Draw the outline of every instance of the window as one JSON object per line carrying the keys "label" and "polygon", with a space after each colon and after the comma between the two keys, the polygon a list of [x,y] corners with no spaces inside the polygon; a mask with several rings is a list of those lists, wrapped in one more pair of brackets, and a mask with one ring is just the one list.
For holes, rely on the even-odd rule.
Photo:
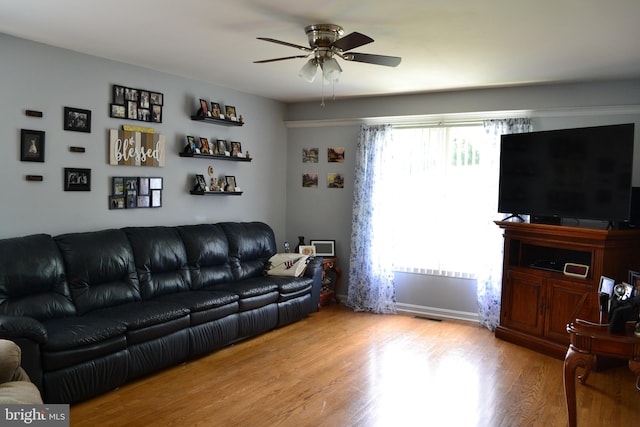
{"label": "window", "polygon": [[472,126],[417,128],[393,128],[394,155],[385,165],[393,177],[394,185],[392,197],[384,197],[385,203],[392,203],[391,208],[385,206],[393,232],[392,255],[395,270],[429,274],[472,278],[483,263],[483,237],[490,228],[497,209],[497,193],[499,169],[499,145],[486,135],[482,125]]}

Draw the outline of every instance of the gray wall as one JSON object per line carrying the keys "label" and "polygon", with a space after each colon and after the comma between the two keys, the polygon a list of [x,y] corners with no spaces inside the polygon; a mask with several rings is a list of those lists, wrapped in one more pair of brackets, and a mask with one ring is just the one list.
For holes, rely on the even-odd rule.
{"label": "gray wall", "polygon": [[[286,115],[288,148],[287,195],[288,235],[300,235],[336,240],[341,266],[344,272],[341,294],[347,294],[348,278],[349,237],[351,232],[351,211],[353,184],[354,151],[360,124],[368,122],[420,120],[432,123],[466,118],[524,116],[533,117],[534,130],[542,130],[632,122],[636,122],[636,148],[634,156],[634,185],[640,185],[640,147],[638,141],[640,130],[640,80],[629,81],[506,88],[347,100],[329,101],[323,109],[315,102],[288,105]],[[397,277],[397,299],[401,310],[420,314],[476,320],[476,284],[474,280],[465,280],[413,274],[399,273]],[[326,149],[332,146],[346,146],[346,160],[344,164],[326,163]],[[346,176],[345,189],[339,190],[326,188],[326,177],[327,172],[344,172]],[[302,164],[302,150],[306,147],[320,147],[320,164]],[[319,172],[320,184],[318,189],[301,188],[301,177],[303,172]],[[464,241],[464,236],[456,236],[452,229],[452,237]],[[389,195],[389,203],[399,202]]]}
{"label": "gray wall", "polygon": [[[287,105],[214,85],[73,52],[0,34],[0,51],[3,55],[0,65],[0,137],[3,147],[0,163],[3,178],[0,182],[0,239],[40,232],[55,234],[136,225],[171,225],[234,220],[261,220],[274,227],[279,244],[288,239],[294,247],[300,234],[309,239],[335,239],[344,277],[341,293],[346,295],[352,206],[354,150],[360,123],[387,116],[390,121],[412,116],[431,120],[481,112],[480,116],[515,110],[532,116],[537,130],[639,121],[640,80],[602,83],[492,89],[348,100],[328,101],[324,109],[314,102]],[[108,118],[112,84],[161,91],[164,95],[163,123],[151,126],[167,137],[167,155],[164,169],[108,165],[108,130],[120,128],[123,124],[141,125],[145,123]],[[475,315],[475,282],[409,274],[398,274],[398,298],[402,309],[414,312],[473,319]],[[164,177],[163,207],[158,209],[108,210],[108,198],[112,176],[160,176]],[[240,163],[179,158],[178,154],[187,135],[239,140],[252,153],[253,163]],[[205,174],[210,163],[218,175],[235,175],[245,194],[239,197],[200,197],[187,194],[195,173]],[[236,106],[247,122],[242,128],[229,128],[193,122],[189,119],[200,97]],[[21,128],[46,131],[46,158],[44,163],[20,162],[19,139]],[[63,106],[92,110],[92,132],[88,134],[62,130]],[[92,169],[92,190],[88,192],[63,192],[63,170],[66,166]],[[334,146],[346,147],[345,163],[327,163],[326,150]],[[345,189],[326,188],[326,173],[343,173],[346,177]],[[302,164],[302,148],[320,147],[320,164]],[[302,188],[301,181],[304,172],[317,172],[321,178],[317,189]],[[43,111],[44,118],[26,117],[25,109]],[[27,174],[44,175],[44,182],[26,182]],[[84,146],[87,152],[81,154],[69,152],[69,146]],[[633,182],[640,186],[640,177],[636,168]],[[640,149],[636,150],[634,162],[640,164]]]}
{"label": "gray wall", "polygon": [[[0,138],[3,148],[0,163],[3,178],[0,182],[0,238],[43,232],[53,234],[137,225],[173,225],[234,220],[266,222],[273,227],[279,240],[283,240],[285,232],[286,170],[286,129],[283,123],[284,106],[279,102],[180,77],[81,54],[0,34],[0,94]],[[162,168],[111,166],[108,162],[108,129],[120,129],[123,124],[147,126],[166,136],[166,166]],[[160,176],[164,178],[163,207],[156,209],[108,210],[110,184],[112,176]],[[156,124],[108,118],[113,84],[152,90],[164,93],[163,123]],[[237,140],[250,151],[254,159],[251,163],[179,158],[178,153],[183,148],[185,135]],[[235,106],[246,122],[242,128],[209,125],[190,120],[200,97]],[[243,196],[193,196],[188,193],[195,173],[207,175],[208,165],[213,165],[216,175],[234,175],[244,192]],[[20,162],[19,140],[21,128],[45,131],[45,163]],[[63,131],[63,106],[92,110],[92,133]],[[63,192],[63,171],[65,167],[91,168],[92,187],[90,192]],[[29,182],[24,179],[27,174],[44,175],[44,182]],[[43,111],[43,118],[26,117],[25,109]],[[85,146],[86,153],[70,153],[69,146]]]}

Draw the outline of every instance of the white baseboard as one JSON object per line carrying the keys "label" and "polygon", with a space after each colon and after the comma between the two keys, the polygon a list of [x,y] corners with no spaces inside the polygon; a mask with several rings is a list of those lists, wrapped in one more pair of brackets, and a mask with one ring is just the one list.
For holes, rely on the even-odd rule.
{"label": "white baseboard", "polygon": [[478,314],[473,312],[465,312],[435,307],[421,306],[402,303],[397,303],[397,308],[398,312],[416,315],[422,317],[431,317],[439,319],[451,319],[467,321],[479,323]]}
{"label": "white baseboard", "polygon": [[[396,303],[398,313],[410,314],[422,317],[429,317],[439,319],[451,319],[467,321],[477,323],[479,323],[478,312],[466,312],[440,308],[402,303]],[[339,299],[344,303],[347,299],[347,295],[338,295]]]}

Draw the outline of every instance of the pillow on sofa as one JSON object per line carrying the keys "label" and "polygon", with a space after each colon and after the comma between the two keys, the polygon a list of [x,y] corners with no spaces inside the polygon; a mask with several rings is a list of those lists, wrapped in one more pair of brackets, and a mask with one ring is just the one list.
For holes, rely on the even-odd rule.
{"label": "pillow on sofa", "polygon": [[310,257],[306,255],[294,253],[280,253],[272,256],[267,262],[265,271],[267,275],[299,277],[303,275],[307,266]]}

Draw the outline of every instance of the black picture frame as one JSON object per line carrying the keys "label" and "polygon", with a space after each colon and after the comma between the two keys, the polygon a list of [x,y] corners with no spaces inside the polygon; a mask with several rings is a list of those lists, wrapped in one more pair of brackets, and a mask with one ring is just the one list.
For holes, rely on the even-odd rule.
{"label": "black picture frame", "polygon": [[222,114],[222,110],[219,103],[215,102],[211,102],[211,113],[212,117],[218,118],[220,119],[224,119],[224,115]]}
{"label": "black picture frame", "polygon": [[235,176],[225,176],[225,191],[231,192],[235,192],[237,187],[236,180]]}
{"label": "black picture frame", "polygon": [[155,208],[162,207],[162,190],[158,189],[152,189],[151,192],[151,208]]}
{"label": "black picture frame", "polygon": [[45,132],[43,131],[25,129],[21,129],[20,144],[21,161],[44,162],[45,158]]}
{"label": "black picture frame", "polygon": [[126,206],[126,201],[124,196],[109,196],[109,209],[124,209]]}
{"label": "black picture frame", "polygon": [[231,106],[227,105],[226,107],[225,105],[225,116],[227,120],[236,120],[237,118],[236,114],[236,110],[235,106]]}
{"label": "black picture frame", "polygon": [[91,191],[91,169],[77,168],[64,168],[64,191]]}
{"label": "black picture frame", "polygon": [[72,131],[90,133],[91,131],[91,111],[89,110],[70,107],[64,107],[63,122],[63,129],[68,131]]}
{"label": "black picture frame", "polygon": [[200,110],[198,111],[200,115],[205,116],[210,116],[210,114],[208,110],[208,104],[206,100],[204,99],[200,99]]}
{"label": "black picture frame", "polygon": [[242,149],[241,142],[236,141],[232,141],[230,142],[231,148],[231,156],[236,157],[242,153]]}
{"label": "black picture frame", "polygon": [[124,182],[124,178],[122,177],[113,177],[112,180],[112,196],[117,197],[124,197],[125,193]]}
{"label": "black picture frame", "polygon": [[126,119],[147,122],[162,123],[162,113],[164,102],[164,97],[162,93],[145,89],[134,88],[113,84],[112,101],[110,105],[110,117],[120,119]]}
{"label": "black picture frame", "polygon": [[206,191],[207,189],[207,185],[205,180],[204,175],[198,174],[197,173],[195,177],[196,179],[196,191]]}
{"label": "black picture frame", "polygon": [[226,140],[221,140],[220,138],[217,142],[218,148],[218,155],[226,155],[226,152],[230,151]]}

